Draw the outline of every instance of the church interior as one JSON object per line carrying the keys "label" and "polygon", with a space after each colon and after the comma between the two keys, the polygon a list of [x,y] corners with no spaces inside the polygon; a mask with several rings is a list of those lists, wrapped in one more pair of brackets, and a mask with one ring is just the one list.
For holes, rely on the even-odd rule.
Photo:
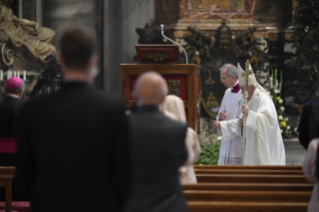
{"label": "church interior", "polygon": [[[52,55],[57,57],[60,53],[59,41],[65,30],[75,27],[84,27],[95,35],[99,60],[94,86],[98,90],[123,98],[128,109],[136,104],[133,94],[134,85],[140,75],[149,70],[157,71],[167,81],[168,93],[180,97],[183,101],[188,126],[196,132],[203,152],[194,167],[198,183],[182,185],[189,210],[193,212],[222,211],[306,211],[309,203],[314,183],[308,181],[304,174],[302,167],[307,152],[300,140],[299,129],[304,105],[318,95],[319,81],[317,70],[302,73],[293,66],[308,56],[298,57],[301,42],[296,44],[296,40],[303,40],[298,37],[298,10],[305,1],[299,0],[77,0],[68,1],[48,0],[2,0],[0,6],[0,56],[0,104],[6,97],[4,90],[6,80],[14,76],[25,80],[25,89],[21,102],[26,102],[34,95],[40,95],[56,91],[60,77],[46,75],[47,56]],[[273,165],[258,166],[240,165],[217,165],[223,134],[213,126],[217,119],[227,87],[221,82],[220,69],[225,64],[240,65],[245,72],[249,64],[258,84],[269,93],[276,111],[286,157],[285,166]],[[15,201],[11,184],[15,174],[15,167],[3,167],[0,160],[0,211],[10,211],[31,212],[30,203],[26,201]],[[308,66],[318,68],[318,62],[307,62],[302,67]],[[54,80],[53,85],[47,85],[46,77]],[[319,47],[319,42],[313,42],[315,52]],[[45,84],[42,88],[36,86],[41,80]],[[319,25],[314,29],[319,32]]]}

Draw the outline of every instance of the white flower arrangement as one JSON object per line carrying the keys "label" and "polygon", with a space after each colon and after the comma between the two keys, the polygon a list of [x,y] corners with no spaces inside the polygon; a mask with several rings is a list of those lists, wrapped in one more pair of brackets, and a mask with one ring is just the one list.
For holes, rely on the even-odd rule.
{"label": "white flower arrangement", "polygon": [[284,100],[280,99],[277,101],[281,104],[284,102],[282,101]]}
{"label": "white flower arrangement", "polygon": [[283,132],[282,128],[281,130],[280,130],[282,134]]}
{"label": "white flower arrangement", "polygon": [[280,115],[279,117],[278,115],[278,119],[281,120],[284,118]]}
{"label": "white flower arrangement", "polygon": [[291,129],[290,128],[289,124],[287,127],[287,130]]}
{"label": "white flower arrangement", "polygon": [[219,141],[221,141],[222,137],[223,136],[218,136],[217,139]]}
{"label": "white flower arrangement", "polygon": [[281,108],[280,106],[280,110],[283,111],[286,109],[282,106]]}
{"label": "white flower arrangement", "polygon": [[297,127],[296,128],[295,126],[294,131],[297,132]]}
{"label": "white flower arrangement", "polygon": [[289,119],[287,118],[285,118],[286,123]]}

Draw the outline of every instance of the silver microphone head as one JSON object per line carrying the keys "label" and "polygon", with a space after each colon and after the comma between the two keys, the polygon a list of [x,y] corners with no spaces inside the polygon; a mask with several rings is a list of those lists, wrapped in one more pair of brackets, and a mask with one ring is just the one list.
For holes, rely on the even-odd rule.
{"label": "silver microphone head", "polygon": [[164,25],[162,24],[159,26],[161,27],[161,31],[164,32]]}

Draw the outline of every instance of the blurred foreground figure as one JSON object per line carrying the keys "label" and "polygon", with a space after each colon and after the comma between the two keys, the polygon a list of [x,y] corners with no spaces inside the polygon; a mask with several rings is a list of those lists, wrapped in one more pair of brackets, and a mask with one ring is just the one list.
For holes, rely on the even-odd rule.
{"label": "blurred foreground figure", "polygon": [[95,90],[91,84],[94,79],[98,57],[95,52],[95,37],[89,32],[80,28],[75,28],[66,31],[62,36],[60,43],[61,54],[60,59],[63,69],[64,84],[58,92],[30,100],[22,107],[18,143],[18,152],[17,177],[21,190],[30,195],[32,212],[64,212],[75,211],[79,212],[98,211],[120,211],[126,202],[129,186],[130,175],[129,170],[129,163],[128,122],[125,113],[125,106],[122,100]]}
{"label": "blurred foreground figure", "polygon": [[312,113],[313,109],[312,109],[314,104],[315,105],[319,103],[319,97],[317,97],[304,104],[302,111],[298,128],[299,135],[298,136],[300,144],[306,149],[307,149],[309,144],[312,139],[319,137],[319,130],[318,130],[316,125],[312,125],[317,121],[314,118]]}
{"label": "blurred foreground figure", "polygon": [[310,201],[308,207],[308,212],[314,212],[319,211],[319,183],[318,185],[319,179],[319,172],[318,155],[319,157],[318,150],[319,138],[317,138],[312,140],[309,144],[308,149],[303,165],[303,170],[306,177],[309,182],[314,183],[315,183],[312,193]]}
{"label": "blurred foreground figure", "polygon": [[[248,96],[247,100],[248,100],[247,104],[242,106],[242,112],[246,119],[246,123],[244,123],[244,139],[245,149],[243,152],[243,165],[286,165],[285,156],[285,151],[283,142],[277,117],[277,113],[274,104],[267,91],[257,82],[254,74],[253,73],[248,77],[247,88]],[[239,82],[242,92],[244,92],[245,80],[242,68],[238,64],[238,72]],[[243,123],[243,117],[240,121],[241,126]],[[249,70],[252,70],[249,63]]]}
{"label": "blurred foreground figure", "polygon": [[[15,162],[17,142],[18,124],[18,118],[20,111],[21,107],[21,103],[20,101],[23,95],[25,87],[24,81],[18,77],[11,77],[5,82],[4,92],[7,96],[4,101],[0,103],[0,166],[16,166]],[[24,196],[17,193],[16,179],[12,179],[12,200],[17,201],[24,200]],[[4,192],[4,187],[0,187],[0,201],[5,201]]]}
{"label": "blurred foreground figure", "polygon": [[[196,175],[195,174],[193,164],[196,163],[202,151],[199,142],[196,132],[191,128],[189,126],[187,129],[186,144],[188,151],[188,160],[190,164],[190,165],[186,166],[182,166],[179,170],[180,174],[180,179],[181,183],[185,184],[186,183],[197,183]],[[165,100],[162,105],[164,113],[164,114],[173,119],[181,122],[186,123],[186,118],[184,106],[182,99],[174,95],[169,95],[167,96],[166,96]]]}
{"label": "blurred foreground figure", "polygon": [[16,151],[17,141],[17,133],[18,127],[17,123],[20,110],[21,104],[20,100],[23,95],[25,84],[23,80],[18,77],[11,77],[6,81],[5,85],[4,92],[7,96],[4,101],[0,103],[0,166],[15,166],[14,159]]}
{"label": "blurred foreground figure", "polygon": [[185,143],[185,139],[187,128],[186,124],[172,120],[164,115],[159,109],[159,104],[163,102],[167,93],[167,86],[165,81],[157,72],[146,72],[140,76],[137,80],[134,88],[134,92],[138,107],[136,111],[131,113],[129,117],[131,126],[131,161],[133,169],[132,189],[129,196],[128,203],[124,210],[127,212],[182,212],[188,211],[188,209],[182,187],[179,181],[178,170],[185,162],[187,158],[187,151]]}
{"label": "blurred foreground figure", "polygon": [[45,94],[49,94],[57,91],[60,87],[62,82],[61,73],[61,68],[57,61],[57,60],[54,55],[50,55],[45,58],[45,61],[47,66],[45,70],[41,73],[41,75],[38,80],[37,83],[28,97],[30,99],[37,95],[40,90],[44,88],[46,89]]}

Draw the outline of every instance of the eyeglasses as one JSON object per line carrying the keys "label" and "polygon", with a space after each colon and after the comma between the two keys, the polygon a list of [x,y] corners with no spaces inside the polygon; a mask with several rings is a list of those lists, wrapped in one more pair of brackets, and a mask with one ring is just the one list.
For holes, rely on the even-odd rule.
{"label": "eyeglasses", "polygon": [[219,81],[225,80],[230,77],[223,78],[225,77],[219,78],[221,80]]}

